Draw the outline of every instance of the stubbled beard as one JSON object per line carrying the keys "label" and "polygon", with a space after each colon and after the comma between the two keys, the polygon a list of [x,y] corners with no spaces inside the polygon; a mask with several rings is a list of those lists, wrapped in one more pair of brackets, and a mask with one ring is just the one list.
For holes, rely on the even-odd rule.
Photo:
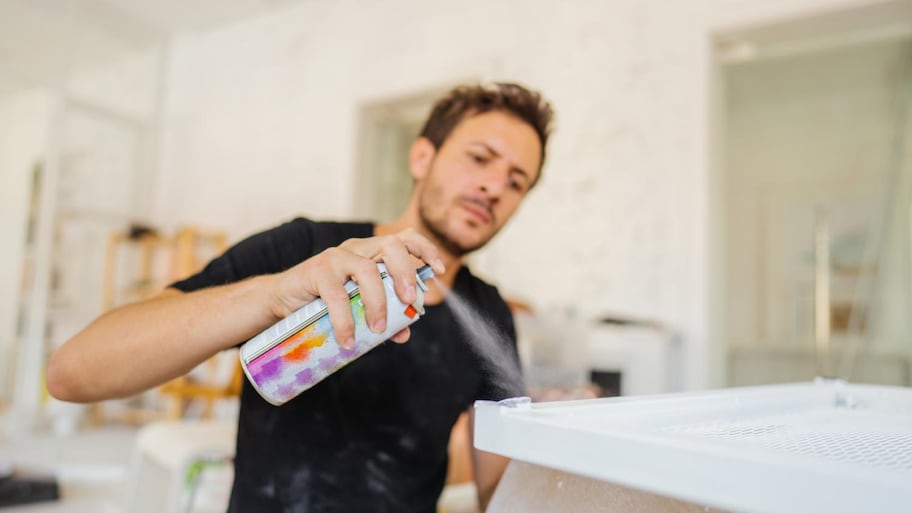
{"label": "stubbled beard", "polygon": [[483,240],[476,244],[468,246],[462,245],[449,236],[444,229],[448,219],[432,220],[426,211],[426,201],[420,201],[418,210],[420,222],[427,231],[431,233],[443,250],[457,257],[462,257],[480,248],[486,244],[488,240]]}

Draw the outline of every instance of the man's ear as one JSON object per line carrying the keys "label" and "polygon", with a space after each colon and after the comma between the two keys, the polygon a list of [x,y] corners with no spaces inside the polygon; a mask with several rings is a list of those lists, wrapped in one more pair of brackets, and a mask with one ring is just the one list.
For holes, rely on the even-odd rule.
{"label": "man's ear", "polygon": [[411,145],[409,156],[409,162],[410,172],[412,176],[416,181],[420,181],[428,174],[432,162],[436,153],[433,143],[428,139],[424,137],[418,137]]}

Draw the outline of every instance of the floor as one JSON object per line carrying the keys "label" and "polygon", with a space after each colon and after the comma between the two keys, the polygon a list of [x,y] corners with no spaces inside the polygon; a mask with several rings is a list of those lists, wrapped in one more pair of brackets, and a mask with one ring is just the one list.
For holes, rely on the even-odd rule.
{"label": "floor", "polygon": [[122,512],[123,485],[136,427],[109,426],[86,430],[82,430],[66,436],[58,436],[46,430],[19,435],[0,435],[0,458],[12,463],[16,472],[27,471],[31,473],[56,475],[60,486],[61,500],[4,508],[3,513],[118,513]]}
{"label": "floor", "polygon": [[[90,428],[81,428],[67,434],[55,434],[51,429],[39,429],[18,434],[19,429],[9,429],[10,419],[0,415],[0,463],[9,462],[17,472],[56,476],[60,488],[61,500],[2,508],[2,513],[126,513],[127,489],[130,476],[128,471],[138,427],[116,424]],[[221,513],[225,511],[232,478],[230,466],[203,471],[190,513]],[[144,478],[145,489],[140,492],[141,496],[161,494],[147,487],[160,486],[161,482],[148,483]]]}
{"label": "floor", "polygon": [[[0,468],[4,462],[11,462],[15,470],[56,476],[60,486],[61,500],[1,508],[1,513],[126,513],[129,464],[138,431],[138,427],[115,424],[92,428],[83,427],[66,434],[56,434],[50,429],[42,429],[15,434],[19,429],[9,429],[11,420],[0,411]],[[202,473],[190,513],[224,513],[232,479],[230,466],[225,469],[217,467]],[[447,487],[439,505],[440,513],[476,513],[474,485],[457,485]],[[158,493],[152,487],[157,488],[155,479],[143,479],[146,489],[140,490],[140,497]]]}

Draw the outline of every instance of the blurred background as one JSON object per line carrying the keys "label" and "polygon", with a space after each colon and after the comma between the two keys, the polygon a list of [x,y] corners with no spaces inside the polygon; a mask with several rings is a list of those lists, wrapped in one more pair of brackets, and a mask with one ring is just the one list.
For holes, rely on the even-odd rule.
{"label": "blurred background", "polygon": [[[596,395],[632,395],[840,377],[850,381],[909,386],[912,345],[912,1],[906,0],[473,0],[462,2],[323,0],[0,0],[0,382],[0,457],[66,467],[64,474],[87,480],[130,480],[124,457],[135,444],[136,427],[160,418],[230,418],[239,376],[230,355],[145,397],[86,407],[56,403],[44,391],[43,370],[49,353],[104,310],[148,295],[192,272],[234,241],[298,215],[322,219],[392,219],[411,192],[405,154],[434,98],[458,82],[494,80],[518,81],[541,91],[556,106],[557,122],[542,180],[511,223],[490,245],[470,258],[474,271],[498,285],[515,307],[522,355],[533,397],[541,400]],[[64,441],[104,432],[96,447]],[[109,500],[89,494],[87,512]]]}

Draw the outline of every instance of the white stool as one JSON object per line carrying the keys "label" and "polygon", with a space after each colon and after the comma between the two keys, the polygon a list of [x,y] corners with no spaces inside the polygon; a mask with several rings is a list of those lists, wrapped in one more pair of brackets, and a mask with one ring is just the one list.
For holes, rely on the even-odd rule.
{"label": "white stool", "polygon": [[234,455],[236,440],[236,420],[208,421],[164,421],[152,423],[140,429],[137,435],[131,458],[127,488],[126,513],[182,513],[191,510],[201,465],[218,462],[230,462]]}

